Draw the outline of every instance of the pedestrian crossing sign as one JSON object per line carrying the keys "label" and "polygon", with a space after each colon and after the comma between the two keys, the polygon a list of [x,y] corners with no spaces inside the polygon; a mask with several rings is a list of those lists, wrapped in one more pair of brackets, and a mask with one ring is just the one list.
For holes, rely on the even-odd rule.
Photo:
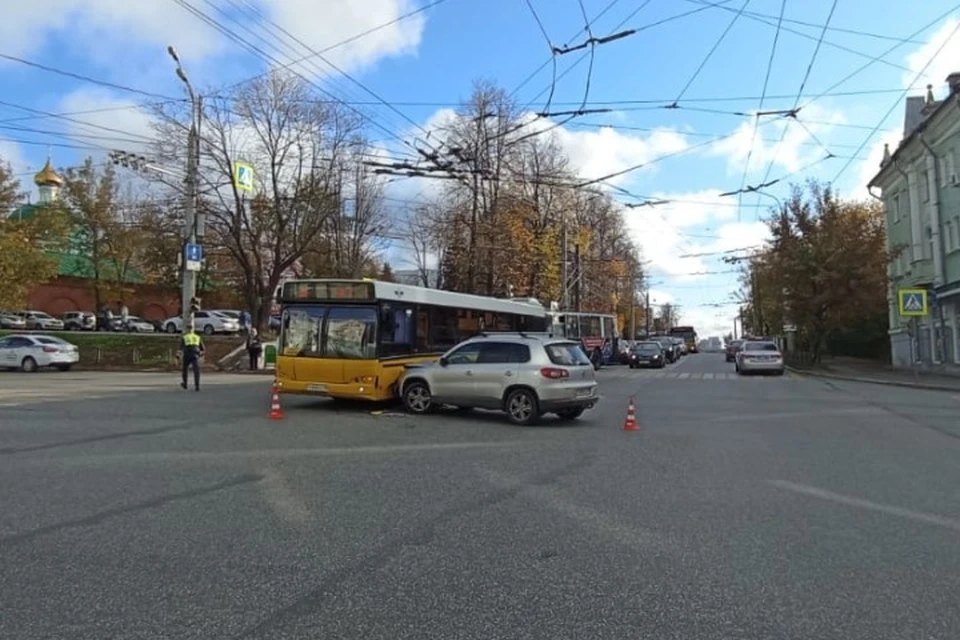
{"label": "pedestrian crossing sign", "polygon": [[235,187],[239,190],[247,192],[252,192],[254,188],[254,171],[252,166],[248,164],[240,162],[234,162],[234,181]]}
{"label": "pedestrian crossing sign", "polygon": [[900,289],[898,292],[899,308],[899,315],[911,317],[924,316],[928,315],[928,292],[924,289]]}

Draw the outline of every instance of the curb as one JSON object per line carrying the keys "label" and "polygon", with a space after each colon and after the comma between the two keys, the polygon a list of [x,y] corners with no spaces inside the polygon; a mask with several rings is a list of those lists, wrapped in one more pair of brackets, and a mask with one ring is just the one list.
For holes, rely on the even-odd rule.
{"label": "curb", "polygon": [[906,382],[863,377],[849,376],[811,371],[787,366],[786,369],[792,373],[797,375],[822,378],[890,386],[926,390],[943,391],[956,393],[960,391],[960,387],[942,385]]}

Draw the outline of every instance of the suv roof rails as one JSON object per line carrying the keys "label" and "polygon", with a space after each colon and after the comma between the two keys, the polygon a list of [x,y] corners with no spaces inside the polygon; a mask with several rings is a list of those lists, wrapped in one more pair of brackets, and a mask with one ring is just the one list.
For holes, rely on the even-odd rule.
{"label": "suv roof rails", "polygon": [[475,337],[482,337],[513,336],[519,336],[522,338],[537,338],[544,337],[551,338],[555,337],[553,332],[537,332],[515,331],[482,331],[477,333]]}

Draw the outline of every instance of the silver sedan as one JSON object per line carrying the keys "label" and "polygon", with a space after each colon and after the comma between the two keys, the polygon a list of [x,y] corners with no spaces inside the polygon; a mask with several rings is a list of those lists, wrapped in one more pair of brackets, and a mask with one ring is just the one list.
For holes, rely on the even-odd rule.
{"label": "silver sedan", "polygon": [[776,343],[767,341],[748,341],[743,343],[736,355],[736,372],[742,375],[749,373],[772,373],[778,375],[784,375],[785,368],[782,354]]}

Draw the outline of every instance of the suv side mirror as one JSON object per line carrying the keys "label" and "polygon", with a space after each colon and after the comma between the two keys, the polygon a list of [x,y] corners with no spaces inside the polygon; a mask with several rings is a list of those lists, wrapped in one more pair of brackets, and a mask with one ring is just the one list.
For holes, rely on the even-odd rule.
{"label": "suv side mirror", "polygon": [[442,356],[441,356],[438,361],[440,365],[440,366],[444,367],[448,366],[449,363],[446,357]]}

